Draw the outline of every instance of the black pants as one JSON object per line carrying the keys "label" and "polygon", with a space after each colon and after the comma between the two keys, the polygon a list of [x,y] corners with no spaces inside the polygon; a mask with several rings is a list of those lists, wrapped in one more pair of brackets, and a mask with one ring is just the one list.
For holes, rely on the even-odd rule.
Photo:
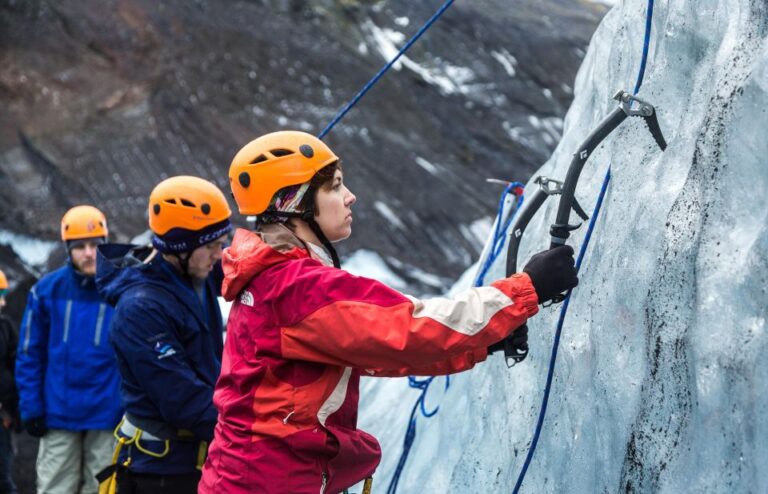
{"label": "black pants", "polygon": [[198,486],[201,476],[201,472],[181,475],[167,475],[139,474],[124,470],[117,474],[117,494],[197,494],[198,490]]}
{"label": "black pants", "polygon": [[13,452],[12,437],[12,432],[4,427],[0,421],[0,494],[17,494],[17,489],[12,477]]}

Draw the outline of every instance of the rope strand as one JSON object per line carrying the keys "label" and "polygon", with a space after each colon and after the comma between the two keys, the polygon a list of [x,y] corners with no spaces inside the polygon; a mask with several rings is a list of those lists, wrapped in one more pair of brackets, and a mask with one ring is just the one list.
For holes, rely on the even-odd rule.
{"label": "rope strand", "polygon": [[[513,494],[518,493],[529,467],[539,439],[546,413],[554,373],[554,369],[562,331],[570,300],[571,291],[569,291],[564,301],[561,309],[554,340],[545,388],[537,424],[531,444],[522,469],[513,490]],[[611,178],[611,168],[609,164],[588,228],[577,259],[576,266],[577,272],[580,268],[583,260],[598,216]],[[648,0],[645,34],[640,66],[634,90],[634,94],[638,93],[642,85],[646,68],[652,25],[654,0]]]}

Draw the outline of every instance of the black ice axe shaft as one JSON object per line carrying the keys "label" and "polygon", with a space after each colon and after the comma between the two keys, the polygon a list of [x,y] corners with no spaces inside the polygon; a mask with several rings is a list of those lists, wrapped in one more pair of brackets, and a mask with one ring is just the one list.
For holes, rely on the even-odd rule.
{"label": "black ice axe shaft", "polygon": [[[589,218],[576,201],[574,194],[580,174],[588,158],[601,142],[629,116],[638,116],[644,119],[650,132],[661,149],[665,150],[667,145],[660,128],[654,106],[624,91],[618,91],[614,97],[620,104],[587,138],[575,154],[567,173],[565,183],[540,176],[534,182],[540,186],[525,202],[521,211],[519,211],[512,227],[507,252],[506,272],[508,277],[517,272],[517,263],[518,251],[522,236],[530,221],[549,196],[561,195],[555,224],[551,226],[550,232],[552,236],[551,248],[564,244],[571,231],[581,226],[568,224],[571,208],[585,221]],[[528,353],[527,325],[523,325],[503,341],[503,348],[508,367],[524,360]],[[559,302],[564,299],[565,294],[561,294],[552,301]],[[635,109],[631,108],[634,103],[638,105]]]}
{"label": "black ice axe shaft", "polygon": [[[506,275],[510,276],[517,272],[517,260],[519,247],[523,234],[531,220],[550,195],[559,194],[562,186],[561,182],[541,176],[535,179],[535,183],[539,186],[524,202],[521,210],[517,213],[512,228],[507,250]],[[527,325],[522,325],[503,341],[503,349],[507,366],[511,367],[521,362],[527,357],[528,351]]]}
{"label": "black ice axe shaft", "polygon": [[[550,227],[551,243],[551,248],[564,244],[569,236],[571,231],[576,229],[581,225],[569,225],[570,212],[574,204],[574,194],[582,170],[586,162],[593,152],[602,142],[610,134],[629,116],[638,116],[643,118],[648,126],[649,130],[662,151],[666,149],[667,144],[661,132],[655,109],[652,105],[624,91],[620,91],[613,97],[620,102],[619,107],[603,120],[599,125],[587,138],[574,155],[564,180],[555,223]],[[638,107],[633,109],[633,103],[637,103]]]}
{"label": "black ice axe shaft", "polygon": [[[550,249],[564,244],[572,231],[579,228],[580,224],[573,225],[569,224],[570,212],[575,201],[574,194],[582,170],[586,162],[593,152],[611,132],[615,130],[627,117],[642,117],[645,121],[658,146],[664,151],[667,145],[660,128],[655,109],[652,105],[624,91],[618,91],[614,97],[619,103],[619,107],[604,119],[599,125],[587,138],[574,155],[568,170],[563,184],[555,222],[550,229],[551,240]],[[551,301],[557,303],[564,300],[566,294],[561,294]]]}
{"label": "black ice axe shaft", "polygon": [[[539,176],[533,181],[538,187],[527,199],[523,204],[522,208],[517,214],[513,223],[507,250],[506,274],[510,276],[518,271],[517,262],[520,243],[528,224],[544,203],[548,197],[561,194],[562,182],[543,176]],[[523,325],[503,341],[503,348],[508,367],[511,367],[525,359],[528,353],[527,334],[527,325]],[[573,207],[575,212],[585,221],[589,218],[579,204],[574,200]]]}
{"label": "black ice axe shaft", "polygon": [[[527,198],[523,204],[522,208],[518,213],[512,226],[507,252],[506,272],[508,277],[517,272],[517,260],[520,243],[523,235],[530,221],[544,203],[549,196],[561,194],[562,188],[562,182],[543,176],[539,176],[533,182],[539,186],[531,196]],[[589,218],[578,203],[574,200],[573,205],[574,210],[585,222]]]}

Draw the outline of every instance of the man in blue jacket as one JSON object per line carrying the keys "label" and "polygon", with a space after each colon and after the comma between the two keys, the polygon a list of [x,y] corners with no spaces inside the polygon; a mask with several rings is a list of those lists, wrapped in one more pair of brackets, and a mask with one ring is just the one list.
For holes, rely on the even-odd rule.
{"label": "man in blue jacket", "polygon": [[96,268],[96,246],[106,240],[108,233],[106,219],[99,210],[91,206],[78,206],[66,212],[61,223],[61,236],[70,257],[66,265],[40,279],[31,289],[20,331],[16,365],[16,378],[20,399],[20,410],[24,426],[31,435],[41,438],[37,462],[37,493],[97,493],[97,486],[94,475],[108,464],[114,439],[112,433],[122,413],[119,397],[119,379],[114,352],[107,342],[113,310],[100,299],[94,280]]}
{"label": "man in blue jacket", "polygon": [[126,412],[118,434],[126,442],[120,449],[117,466],[117,489],[120,494],[170,493],[179,494],[196,494],[202,467],[217,419],[217,412],[213,405],[213,391],[220,371],[223,342],[223,323],[216,297],[220,294],[221,273],[220,260],[223,247],[231,228],[229,219],[231,212],[223,193],[213,184],[197,177],[172,177],[160,183],[151,194],[149,204],[149,224],[153,234],[153,248],[127,245],[104,245],[99,248],[97,284],[104,299],[116,306],[111,338],[122,377],[121,396]]}

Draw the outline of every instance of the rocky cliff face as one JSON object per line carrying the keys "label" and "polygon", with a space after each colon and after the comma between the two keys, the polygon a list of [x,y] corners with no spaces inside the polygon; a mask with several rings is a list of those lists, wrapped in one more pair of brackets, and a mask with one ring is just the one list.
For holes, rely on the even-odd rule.
{"label": "rocky cliff face", "polygon": [[[174,174],[194,174],[210,179],[226,190],[228,162],[240,146],[262,133],[291,127],[317,134],[332,117],[434,11],[440,2],[382,1],[181,1],[160,2],[129,0],[61,2],[37,1],[4,1],[0,6],[0,187],[0,229],[55,240],[62,211],[78,203],[93,203],[107,212],[115,239],[127,240],[146,229],[145,200],[156,182]],[[359,198],[354,234],[341,253],[366,248],[379,252],[393,268],[407,275],[412,265],[448,281],[476,259],[501,187],[485,184],[485,178],[524,179],[548,156],[560,136],[564,112],[572,97],[572,80],[592,32],[606,8],[598,4],[560,0],[508,2],[487,0],[456,3],[399,64],[326,139],[343,159],[348,182]],[[412,290],[436,290],[411,278]]]}

